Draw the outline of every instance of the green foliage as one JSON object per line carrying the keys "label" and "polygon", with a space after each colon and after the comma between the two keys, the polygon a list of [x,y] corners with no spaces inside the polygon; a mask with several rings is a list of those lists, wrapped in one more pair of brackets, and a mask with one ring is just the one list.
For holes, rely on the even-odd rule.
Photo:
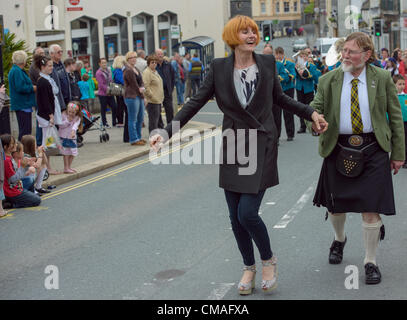
{"label": "green foliage", "polygon": [[32,54],[28,48],[25,40],[16,40],[16,35],[10,32],[4,35],[5,43],[2,47],[3,62],[4,78],[6,88],[8,93],[9,91],[8,74],[13,64],[12,61],[12,56],[15,51],[22,50],[27,52],[28,58],[27,63],[25,69],[28,72],[32,59]]}
{"label": "green foliage", "polygon": [[314,2],[310,3],[306,6],[304,10],[304,14],[314,14],[314,3],[312,3]]}

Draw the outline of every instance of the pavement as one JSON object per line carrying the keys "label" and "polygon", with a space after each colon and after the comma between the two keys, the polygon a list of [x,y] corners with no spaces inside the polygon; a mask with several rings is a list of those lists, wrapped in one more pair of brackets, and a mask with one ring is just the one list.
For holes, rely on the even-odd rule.
{"label": "pavement", "polygon": [[[48,179],[43,182],[43,187],[50,185],[61,185],[98,172],[123,163],[149,154],[150,148],[148,143],[144,146],[133,146],[128,143],[123,143],[123,134],[124,128],[114,127],[106,130],[110,137],[108,142],[100,142],[100,136],[101,132],[95,124],[92,129],[87,131],[83,136],[83,141],[84,145],[78,149],[78,156],[73,160],[72,167],[78,172],[73,174],[50,175]],[[205,130],[214,129],[215,125],[202,122],[193,121],[189,121],[181,131],[182,132],[187,129],[193,129],[201,133]],[[52,170],[57,170],[63,172],[64,167],[62,155],[49,157]],[[142,130],[142,138],[148,142],[149,136],[147,125],[148,123],[148,115],[146,114],[144,120],[146,126]],[[107,114],[107,119],[111,124],[111,115]],[[164,123],[166,123],[165,114],[162,114]],[[177,135],[174,135],[170,142],[174,139],[177,139]],[[99,116],[99,114],[93,114],[93,116]]]}

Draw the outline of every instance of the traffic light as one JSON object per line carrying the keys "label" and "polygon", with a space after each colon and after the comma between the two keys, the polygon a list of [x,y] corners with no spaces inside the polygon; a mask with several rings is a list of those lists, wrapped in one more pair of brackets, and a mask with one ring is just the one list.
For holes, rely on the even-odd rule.
{"label": "traffic light", "polygon": [[264,26],[263,24],[263,39],[265,42],[269,42],[270,40],[270,26],[269,24],[265,24]]}
{"label": "traffic light", "polygon": [[374,20],[374,34],[375,36],[380,37],[382,34],[382,22],[380,20],[376,20],[375,22]]}

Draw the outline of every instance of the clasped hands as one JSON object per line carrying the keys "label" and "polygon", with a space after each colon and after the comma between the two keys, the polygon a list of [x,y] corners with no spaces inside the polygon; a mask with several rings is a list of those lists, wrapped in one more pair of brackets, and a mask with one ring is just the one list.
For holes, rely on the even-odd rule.
{"label": "clasped hands", "polygon": [[317,113],[319,112],[314,111],[311,116],[313,121],[312,126],[313,131],[319,134],[324,133],[328,128],[328,124],[324,118],[324,115]]}

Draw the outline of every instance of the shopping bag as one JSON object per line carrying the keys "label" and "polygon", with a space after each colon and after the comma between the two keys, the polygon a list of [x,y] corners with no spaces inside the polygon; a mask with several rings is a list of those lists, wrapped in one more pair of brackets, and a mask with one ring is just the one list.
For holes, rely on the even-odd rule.
{"label": "shopping bag", "polygon": [[45,148],[48,149],[60,149],[61,147],[61,143],[59,137],[58,132],[55,126],[53,126],[48,128],[45,139]]}

